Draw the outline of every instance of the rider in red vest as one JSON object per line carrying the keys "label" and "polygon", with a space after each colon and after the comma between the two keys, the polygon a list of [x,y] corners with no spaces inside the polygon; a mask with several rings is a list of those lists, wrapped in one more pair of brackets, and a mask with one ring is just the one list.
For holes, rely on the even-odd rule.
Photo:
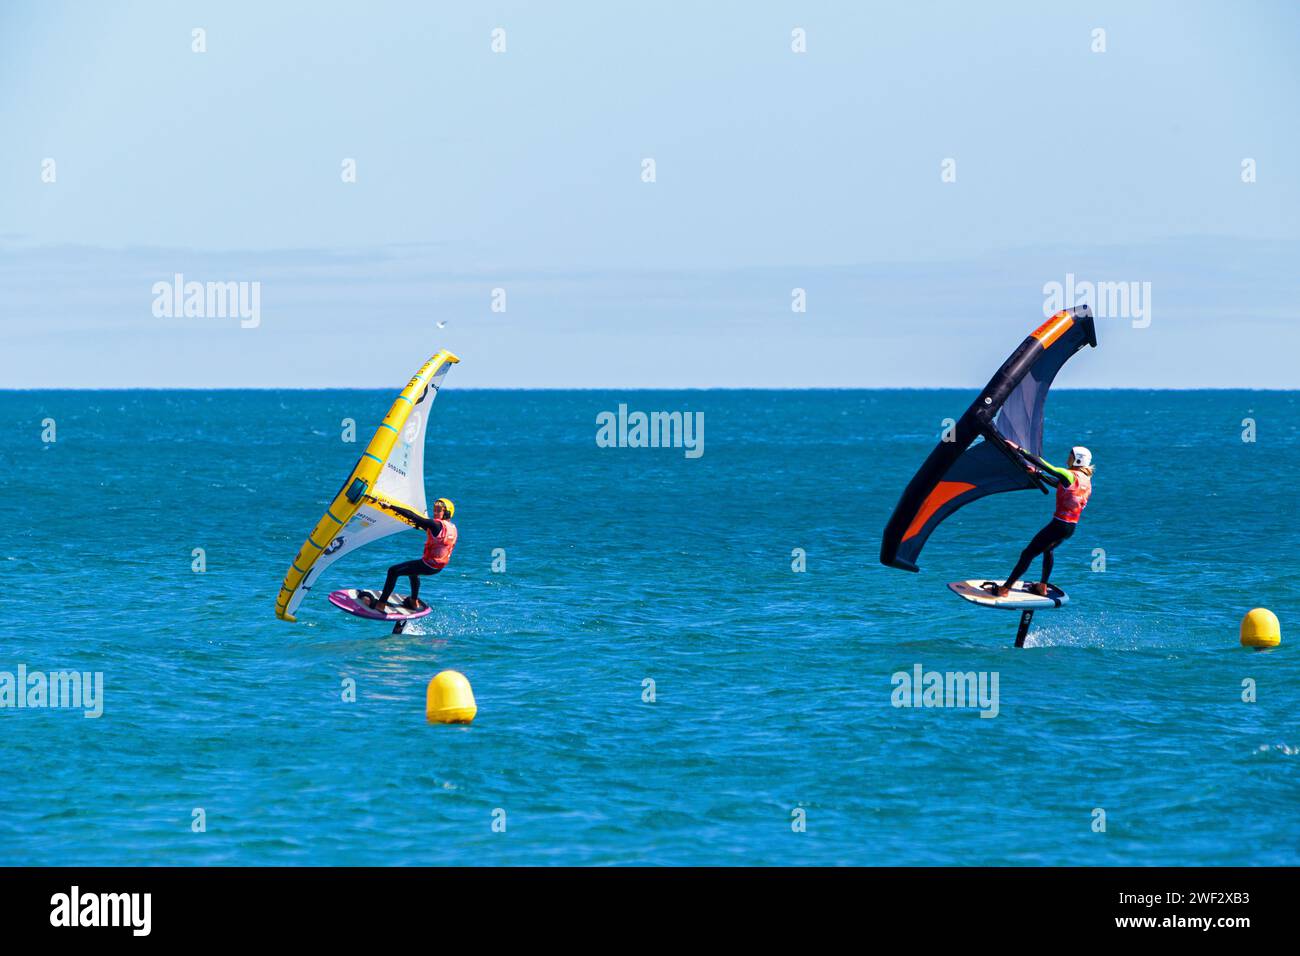
{"label": "rider in red vest", "polygon": [[421,576],[436,574],[448,565],[457,540],[457,528],[450,520],[454,513],[454,505],[448,498],[438,498],[433,505],[431,519],[401,507],[385,502],[384,507],[408,519],[418,528],[428,533],[422,558],[398,564],[389,568],[383,591],[377,598],[369,592],[362,592],[357,596],[361,602],[376,610],[384,611],[398,579],[403,576],[410,577],[411,593],[403,603],[407,609],[414,610],[420,606],[418,599]]}
{"label": "rider in red vest", "polygon": [[1014,569],[1001,586],[989,581],[983,587],[998,597],[1007,597],[1012,586],[1025,574],[1034,558],[1042,554],[1042,580],[1028,585],[1028,591],[1041,596],[1047,596],[1047,585],[1053,566],[1053,552],[1058,545],[1072,536],[1091,495],[1093,470],[1091,452],[1086,447],[1076,446],[1071,449],[1068,468],[1059,468],[1032,454],[1012,442],[1006,443],[1024,458],[1030,471],[1040,473],[1045,480],[1057,486],[1056,507],[1052,520],[1036,534],[1022,553]]}

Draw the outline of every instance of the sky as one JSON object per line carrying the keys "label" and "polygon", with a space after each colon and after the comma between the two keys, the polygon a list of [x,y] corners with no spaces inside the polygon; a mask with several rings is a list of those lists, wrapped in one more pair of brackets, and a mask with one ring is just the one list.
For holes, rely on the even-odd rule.
{"label": "sky", "polygon": [[[1060,381],[1075,387],[1297,387],[1300,214],[1300,5],[1289,3],[652,3],[17,3],[0,9],[0,387],[385,387],[400,384],[439,347],[458,352],[457,387],[852,387],[977,386],[1044,316],[1052,283],[1124,283],[1131,307],[1098,319],[1099,349]],[[243,283],[257,314],[162,314],[157,283]]]}

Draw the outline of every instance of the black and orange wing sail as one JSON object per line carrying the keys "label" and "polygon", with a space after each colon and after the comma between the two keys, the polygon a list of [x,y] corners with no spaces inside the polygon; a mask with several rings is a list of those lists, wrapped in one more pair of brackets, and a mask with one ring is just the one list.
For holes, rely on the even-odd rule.
{"label": "black and orange wing sail", "polygon": [[884,531],[880,561],[888,566],[916,572],[919,554],[934,529],[958,509],[982,497],[999,492],[1045,488],[1040,479],[1030,474],[1006,443],[1008,439],[1039,456],[1042,452],[1043,419],[1047,392],[1064,363],[1080,349],[1097,344],[1092,313],[1086,305],[1056,313],[1028,336],[1004,363],[953,428],[951,439],[938,444],[906,487]]}

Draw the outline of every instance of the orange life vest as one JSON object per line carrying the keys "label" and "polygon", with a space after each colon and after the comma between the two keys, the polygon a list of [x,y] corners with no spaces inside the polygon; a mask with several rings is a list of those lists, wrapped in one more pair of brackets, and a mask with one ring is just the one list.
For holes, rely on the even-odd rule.
{"label": "orange life vest", "polygon": [[426,544],[423,554],[423,561],[432,567],[440,569],[446,567],[449,562],[457,540],[457,529],[450,521],[442,520],[440,532],[436,534],[432,531],[428,531]]}
{"label": "orange life vest", "polygon": [[1072,471],[1076,481],[1068,485],[1063,480],[1057,487],[1055,518],[1068,523],[1077,523],[1091,495],[1091,480],[1089,476],[1080,471]]}

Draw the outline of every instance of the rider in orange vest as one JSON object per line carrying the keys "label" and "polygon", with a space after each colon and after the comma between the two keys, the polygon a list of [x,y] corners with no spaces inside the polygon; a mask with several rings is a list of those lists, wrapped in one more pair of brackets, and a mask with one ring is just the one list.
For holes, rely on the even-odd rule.
{"label": "rider in orange vest", "polygon": [[1047,585],[1053,566],[1053,552],[1058,545],[1072,536],[1091,495],[1093,470],[1091,451],[1082,445],[1071,448],[1068,468],[1061,468],[1054,466],[1008,441],[1008,445],[1025,459],[1030,471],[1040,473],[1044,479],[1057,486],[1056,507],[1052,520],[1036,534],[1021,554],[1018,562],[1002,586],[989,581],[983,587],[998,597],[1007,597],[1012,586],[1025,574],[1034,558],[1042,554],[1042,580],[1028,585],[1028,591],[1041,596],[1047,596]]}
{"label": "rider in orange vest", "polygon": [[427,532],[427,539],[422,558],[398,564],[389,568],[383,591],[377,598],[367,591],[358,595],[360,601],[373,609],[384,611],[399,577],[410,577],[411,593],[402,604],[408,609],[415,610],[421,605],[418,599],[421,576],[439,573],[449,562],[457,540],[457,528],[450,520],[454,513],[454,505],[448,498],[439,498],[433,503],[432,518],[427,518],[402,507],[386,503],[384,507],[408,519],[418,528]]}

